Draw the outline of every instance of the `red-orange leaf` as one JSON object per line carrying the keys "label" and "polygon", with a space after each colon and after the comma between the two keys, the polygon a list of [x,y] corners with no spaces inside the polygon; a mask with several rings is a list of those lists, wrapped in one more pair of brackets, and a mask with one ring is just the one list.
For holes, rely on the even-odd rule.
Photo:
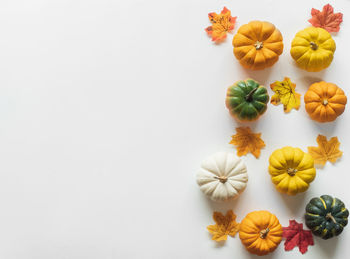
{"label": "red-orange leaf", "polygon": [[340,28],[339,24],[343,21],[342,16],[343,18],[343,13],[334,13],[333,7],[329,4],[328,4],[324,6],[322,11],[312,8],[311,12],[312,18],[308,20],[314,27],[320,27],[328,31],[329,32],[338,32]]}
{"label": "red-orange leaf", "polygon": [[230,10],[228,10],[225,6],[219,15],[214,12],[208,14],[209,19],[212,24],[212,26],[207,27],[205,30],[212,39],[212,41],[220,42],[226,38],[228,32],[232,31],[234,27],[236,20],[237,17],[232,17],[231,14]]}
{"label": "red-orange leaf", "polygon": [[304,230],[303,228],[303,224],[299,223],[294,220],[290,220],[289,222],[289,226],[287,227],[283,227],[283,236],[286,240],[284,245],[286,251],[292,250],[295,246],[299,246],[299,250],[303,255],[307,250],[309,245],[314,245],[313,237],[311,231],[309,230]]}

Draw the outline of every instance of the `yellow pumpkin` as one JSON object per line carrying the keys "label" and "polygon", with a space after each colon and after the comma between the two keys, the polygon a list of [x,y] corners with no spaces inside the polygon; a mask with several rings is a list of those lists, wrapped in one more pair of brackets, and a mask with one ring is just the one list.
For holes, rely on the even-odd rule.
{"label": "yellow pumpkin", "polygon": [[239,237],[240,237],[242,243],[246,248],[249,252],[258,255],[265,255],[269,253],[274,251],[280,243],[282,239],[283,230],[281,225],[279,221],[275,215],[267,211],[255,211],[246,215],[246,216],[242,221],[240,225]]}
{"label": "yellow pumpkin", "polygon": [[278,29],[272,24],[268,22],[254,21],[244,25],[239,28],[237,33],[234,37],[232,43],[234,47],[233,51],[235,56],[243,67],[254,70],[258,70],[266,68],[271,66],[278,61],[279,57],[283,51],[283,39],[282,35]]}
{"label": "yellow pumpkin", "polygon": [[310,27],[305,29],[298,32],[295,36],[292,42],[290,51],[291,55],[296,62],[299,67],[306,70],[310,72],[316,72],[326,68],[330,65],[333,59],[334,53],[336,49],[336,45],[329,32],[328,32],[322,28]]}
{"label": "yellow pumpkin", "polygon": [[269,159],[269,165],[268,170],[271,176],[272,181],[276,186],[276,188],[279,192],[288,194],[289,195],[294,195],[300,192],[304,192],[308,189],[309,185],[314,179],[316,175],[316,170],[314,167],[314,160],[310,154],[303,152],[301,149],[288,146],[280,149],[275,150],[271,155]]}

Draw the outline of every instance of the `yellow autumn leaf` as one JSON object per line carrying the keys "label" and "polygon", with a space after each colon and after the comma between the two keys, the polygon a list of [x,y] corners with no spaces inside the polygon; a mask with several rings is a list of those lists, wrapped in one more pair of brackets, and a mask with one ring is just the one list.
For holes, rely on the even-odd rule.
{"label": "yellow autumn leaf", "polygon": [[314,158],[314,163],[316,164],[325,165],[327,161],[334,163],[342,156],[343,152],[339,150],[339,147],[341,143],[339,142],[337,137],[333,137],[328,141],[326,137],[322,135],[318,135],[317,139],[318,147],[308,147],[308,151],[310,155]]}
{"label": "yellow autumn leaf", "polygon": [[271,89],[275,92],[271,99],[271,103],[275,105],[277,105],[281,103],[284,105],[284,112],[290,112],[293,108],[297,110],[299,109],[300,105],[300,99],[301,95],[299,93],[295,92],[295,89],[296,85],[295,84],[291,82],[290,78],[286,77],[285,77],[283,81],[277,81],[271,84],[270,85]]}
{"label": "yellow autumn leaf", "polygon": [[236,129],[236,134],[232,136],[232,140],[228,143],[235,145],[237,149],[237,155],[240,156],[245,155],[249,152],[252,153],[257,159],[260,155],[260,152],[261,148],[265,147],[265,143],[264,142],[261,138],[261,133],[253,133],[249,127],[239,127],[237,128]]}
{"label": "yellow autumn leaf", "polygon": [[224,215],[219,212],[214,212],[213,214],[213,218],[216,223],[215,225],[209,225],[207,228],[209,232],[213,235],[211,240],[219,241],[217,242],[227,240],[227,236],[229,235],[233,237],[235,236],[235,235],[239,230],[239,223],[236,222],[236,216],[231,209]]}

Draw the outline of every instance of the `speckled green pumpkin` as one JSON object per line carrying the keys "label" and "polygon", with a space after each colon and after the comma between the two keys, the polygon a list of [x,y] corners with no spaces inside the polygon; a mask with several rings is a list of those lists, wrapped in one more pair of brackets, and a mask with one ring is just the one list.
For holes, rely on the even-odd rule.
{"label": "speckled green pumpkin", "polygon": [[266,88],[253,79],[249,79],[237,82],[228,88],[226,98],[226,107],[228,108],[231,115],[240,121],[252,121],[256,120],[265,112],[267,108],[267,104],[269,100],[269,96]]}
{"label": "speckled green pumpkin", "polygon": [[328,239],[338,235],[343,231],[343,228],[347,225],[348,221],[349,211],[345,207],[344,203],[340,200],[332,197],[328,195],[323,195],[320,197],[314,198],[310,200],[306,207],[305,222],[307,227],[310,228],[313,234],[319,236],[324,239]]}

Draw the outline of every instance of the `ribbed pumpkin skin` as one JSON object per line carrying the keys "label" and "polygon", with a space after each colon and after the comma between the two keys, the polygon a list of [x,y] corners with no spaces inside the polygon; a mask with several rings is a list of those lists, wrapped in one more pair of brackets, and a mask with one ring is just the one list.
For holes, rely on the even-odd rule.
{"label": "ribbed pumpkin skin", "polygon": [[246,187],[248,180],[248,175],[246,166],[242,160],[234,154],[227,152],[218,152],[209,157],[202,162],[201,167],[197,173],[197,183],[203,193],[204,193],[214,201],[224,201],[236,198],[243,192]]}
{"label": "ribbed pumpkin skin", "polygon": [[329,83],[323,81],[312,84],[304,96],[305,108],[310,117],[314,120],[322,123],[334,121],[337,117],[343,113],[345,109],[345,105],[347,104],[347,98],[343,90],[333,83]]}
{"label": "ribbed pumpkin skin", "polygon": [[344,203],[340,200],[332,197],[328,195],[322,195],[321,197],[313,198],[309,202],[306,207],[305,222],[307,227],[310,228],[313,234],[319,236],[323,239],[328,239],[338,235],[342,232],[344,227],[347,225],[348,221],[349,211],[345,207]]}
{"label": "ribbed pumpkin skin", "polygon": [[278,61],[279,57],[283,51],[283,39],[282,35],[278,29],[272,24],[268,22],[254,21],[243,25],[238,29],[237,33],[234,37],[232,42],[234,49],[234,54],[244,68],[255,70],[260,70],[271,66]]}
{"label": "ribbed pumpkin skin", "polygon": [[330,65],[333,59],[334,53],[336,49],[336,45],[329,32],[321,28],[309,27],[305,29],[298,32],[292,42],[290,52],[292,57],[296,62],[299,67],[310,72],[316,72],[326,68]]}
{"label": "ribbed pumpkin skin", "polygon": [[[265,255],[269,253],[274,251],[280,243],[282,239],[282,235],[283,231],[282,227],[279,221],[275,215],[267,211],[255,211],[246,215],[246,216],[242,221],[240,225],[239,237],[240,237],[242,243],[246,248],[249,252],[258,255]],[[266,231],[264,230],[268,229],[267,235],[263,236],[261,235],[262,231]]]}
{"label": "ribbed pumpkin skin", "polygon": [[271,181],[275,184],[276,188],[279,192],[288,194],[289,195],[296,195],[297,193],[304,192],[309,188],[309,184],[313,181],[316,175],[316,170],[314,167],[314,160],[311,155],[302,151],[301,149],[287,146],[280,149],[275,150],[271,155],[269,159],[269,165],[268,170],[271,176]]}
{"label": "ribbed pumpkin skin", "polygon": [[253,121],[257,119],[265,112],[267,108],[267,104],[269,100],[269,96],[266,88],[254,80],[252,79],[248,79],[244,81],[238,81],[228,88],[226,98],[226,107],[228,108],[231,115],[232,116],[240,121]]}

